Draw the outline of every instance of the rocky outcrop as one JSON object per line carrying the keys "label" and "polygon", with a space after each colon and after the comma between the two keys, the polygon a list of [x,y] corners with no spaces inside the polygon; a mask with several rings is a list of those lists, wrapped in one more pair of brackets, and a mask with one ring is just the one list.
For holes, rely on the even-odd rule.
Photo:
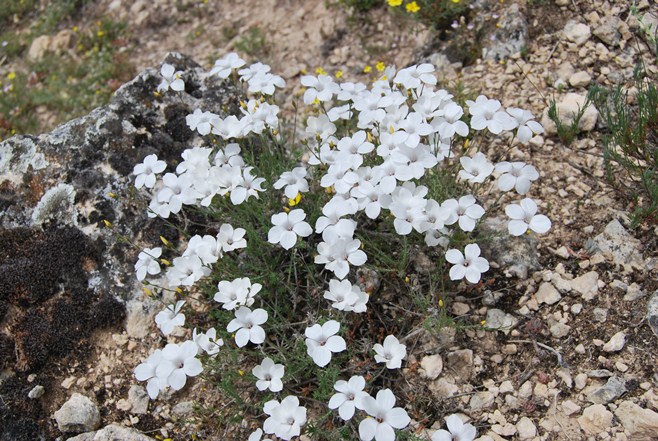
{"label": "rocky outcrop", "polygon": [[[198,107],[220,114],[239,110],[239,94],[234,85],[206,76],[200,66],[184,56],[170,53],[166,61],[184,72],[185,92],[159,95],[154,93],[161,79],[158,68],[147,69],[117,91],[109,105],[95,109],[88,115],[71,121],[46,134],[13,137],[0,144],[0,287],[0,366],[9,374],[0,381],[0,394],[11,406],[0,406],[0,439],[22,439],[55,438],[46,431],[45,422],[54,409],[45,409],[51,402],[48,395],[39,400],[30,400],[27,393],[34,385],[28,385],[27,376],[38,373],[46,380],[53,361],[66,359],[75,350],[77,359],[89,351],[88,338],[94,330],[123,324],[126,316],[125,304],[130,303],[137,292],[133,269],[138,250],[127,242],[138,243],[142,240],[155,244],[161,234],[174,242],[179,238],[176,230],[146,216],[146,200],[137,196],[130,176],[135,165],[152,152],[173,165],[184,148],[202,143],[186,125],[185,116]],[[149,303],[129,310],[149,314]],[[47,380],[43,386],[50,391]]]}

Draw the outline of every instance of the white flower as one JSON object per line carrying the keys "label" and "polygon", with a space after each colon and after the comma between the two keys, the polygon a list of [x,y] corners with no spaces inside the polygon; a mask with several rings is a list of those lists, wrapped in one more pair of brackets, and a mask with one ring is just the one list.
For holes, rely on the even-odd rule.
{"label": "white flower", "polygon": [[251,433],[247,441],[260,441],[262,437],[263,433],[263,430],[259,428],[255,430],[255,431]]}
{"label": "white flower", "polygon": [[434,74],[435,67],[428,63],[418,65],[414,65],[404,69],[401,69],[394,78],[394,83],[400,84],[407,89],[415,89],[424,84],[431,85],[436,85],[437,80]]}
{"label": "white flower", "polygon": [[166,162],[158,159],[156,154],[152,154],[145,157],[142,163],[135,165],[133,172],[136,176],[135,181],[135,187],[139,189],[143,187],[150,188],[154,188],[156,181],[156,174],[160,173],[166,169]]}
{"label": "white flower", "polygon": [[163,79],[157,88],[157,92],[165,92],[170,88],[175,91],[183,91],[185,87],[184,82],[180,77],[184,73],[181,71],[175,71],[174,66],[166,63],[162,65],[161,71],[161,75]]}
{"label": "white flower", "polygon": [[198,353],[205,352],[210,356],[214,356],[219,353],[220,347],[224,344],[221,338],[218,339],[215,328],[214,327],[209,329],[206,333],[198,333],[195,327],[193,333],[193,341],[197,344],[199,351]]}
{"label": "white flower", "polygon": [[451,280],[460,280],[465,277],[469,282],[474,284],[480,282],[481,274],[489,270],[489,264],[487,260],[479,255],[481,251],[477,244],[470,244],[465,246],[464,254],[460,251],[456,249],[451,249],[446,252],[446,260],[454,265],[451,269],[449,273]]}
{"label": "white flower", "polygon": [[136,367],[134,371],[135,377],[138,381],[147,381],[147,387],[146,387],[148,394],[151,399],[155,399],[159,394],[159,392],[165,390],[167,386],[166,379],[162,379],[156,376],[156,371],[163,359],[162,354],[162,350],[158,349],[146,359],[146,360]]}
{"label": "white flower", "polygon": [[298,236],[305,237],[309,236],[313,231],[310,225],[304,221],[306,214],[302,209],[296,209],[286,213],[284,212],[272,215],[271,221],[274,226],[268,231],[268,242],[274,244],[280,243],[283,248],[287,250],[291,248],[295,245]]}
{"label": "white flower", "polygon": [[238,56],[236,52],[232,52],[227,54],[221,59],[216,60],[215,64],[209,73],[209,75],[216,75],[220,78],[225,79],[230,75],[233,69],[239,68],[245,65],[245,61]]}
{"label": "white flower", "polygon": [[242,228],[238,228],[234,229],[231,224],[221,224],[217,239],[223,252],[229,252],[238,249],[246,248],[247,244],[246,240],[244,237],[246,230]]}
{"label": "white flower", "polygon": [[305,179],[307,172],[305,167],[296,167],[291,171],[287,171],[283,173],[273,186],[276,190],[285,187],[284,193],[288,199],[294,199],[299,192],[303,193],[309,191],[308,181]]}
{"label": "white flower", "polygon": [[395,435],[394,429],[402,429],[410,423],[410,418],[405,410],[400,407],[394,407],[396,399],[393,393],[390,389],[384,389],[377,393],[376,399],[370,396],[363,398],[363,404],[364,410],[373,418],[365,418],[359,425],[359,435],[362,441],[369,441],[374,438],[377,441],[395,441]]}
{"label": "white flower", "polygon": [[508,114],[500,110],[501,104],[499,100],[489,99],[482,95],[479,95],[475,102],[467,99],[466,103],[469,107],[469,111],[472,116],[471,123],[471,127],[475,130],[481,130],[488,128],[491,133],[495,134],[499,134],[504,130],[512,130],[518,126],[517,121]]}
{"label": "white flower", "polygon": [[361,243],[359,239],[350,239],[342,238],[335,233],[331,234],[326,234],[333,231],[326,229],[323,235],[324,242],[319,243],[317,247],[318,254],[313,261],[317,264],[324,264],[327,269],[333,272],[335,276],[341,279],[345,278],[349,272],[349,265],[361,266],[366,262],[367,258],[366,254],[360,249]]}
{"label": "white flower", "polygon": [[265,95],[273,95],[275,91],[275,87],[281,88],[285,87],[285,81],[282,77],[268,73],[259,73],[248,79],[248,91],[251,93],[261,93]]}
{"label": "white flower", "polygon": [[305,329],[307,350],[307,354],[312,357],[314,362],[320,367],[324,367],[331,361],[332,353],[343,352],[346,348],[346,341],[341,337],[336,335],[340,327],[340,323],[334,320],[330,320],[322,325],[316,324]]}
{"label": "white flower", "polygon": [[155,321],[158,326],[165,336],[171,334],[176,326],[183,326],[185,322],[185,315],[180,312],[186,301],[178,300],[175,305],[169,305],[155,316]]}
{"label": "white flower", "polygon": [[511,115],[516,121],[518,125],[517,137],[522,144],[527,144],[533,136],[544,132],[543,126],[534,120],[534,116],[529,111],[517,108],[507,108],[507,113]]}
{"label": "white flower", "polygon": [[166,275],[170,286],[175,287],[183,285],[184,286],[191,286],[203,277],[210,275],[211,271],[209,267],[203,265],[202,261],[198,255],[191,255],[178,257],[173,260],[173,265],[168,270]]}
{"label": "white flower", "polygon": [[283,384],[281,380],[284,377],[285,369],[282,364],[274,364],[273,360],[268,357],[263,360],[261,364],[252,369],[252,373],[258,380],[256,383],[256,387],[261,391],[268,389],[272,392],[280,392],[283,388]]}
{"label": "white flower", "polygon": [[494,171],[494,166],[481,151],[479,152],[472,158],[466,156],[460,157],[460,162],[463,168],[458,174],[461,178],[473,183],[482,183]]}
{"label": "white flower", "polygon": [[198,347],[194,341],[186,341],[181,344],[168,344],[162,351],[162,360],[156,369],[156,376],[166,380],[166,384],[176,390],[182,389],[185,385],[188,376],[195,376],[199,374],[203,371],[203,367],[200,361],[196,357],[198,351]]}
{"label": "white flower", "polygon": [[263,429],[266,433],[275,435],[280,438],[287,440],[300,435],[301,430],[301,426],[305,424],[307,418],[306,415],[307,411],[305,407],[299,406],[299,399],[294,396],[288,396],[279,403],[277,400],[268,401],[264,406],[264,412],[269,416],[263,424]]}
{"label": "white flower", "polygon": [[532,181],[539,179],[539,174],[534,167],[523,162],[509,162],[505,161],[498,163],[495,167],[496,171],[502,173],[498,180],[498,186],[501,191],[509,191],[514,187],[518,194],[524,195],[528,192]]}
{"label": "white flower", "polygon": [[539,234],[546,233],[551,227],[551,222],[549,218],[544,215],[536,215],[537,209],[536,203],[531,198],[526,198],[520,201],[520,205],[514,204],[508,205],[505,210],[506,214],[512,219],[508,225],[508,230],[511,235],[516,236],[521,236],[529,229]]}
{"label": "white flower", "polygon": [[383,345],[379,344],[375,344],[372,348],[376,351],[375,359],[377,363],[386,363],[386,367],[389,369],[397,369],[401,367],[402,360],[407,357],[406,346],[400,343],[396,337],[392,335],[388,335],[385,339]]}
{"label": "white flower", "polygon": [[355,409],[359,409],[363,410],[363,399],[370,395],[363,390],[366,382],[363,376],[352,376],[349,381],[339,380],[335,383],[334,388],[338,392],[331,397],[328,406],[331,410],[338,408],[340,417],[346,421],[350,420],[355,413]]}
{"label": "white flower", "polygon": [[332,278],[329,283],[329,290],[324,293],[324,298],[333,302],[331,307],[344,311],[352,311],[358,313],[366,312],[366,304],[368,300],[368,295],[360,289],[357,285],[353,285],[347,280],[340,281]]}
{"label": "white flower", "polygon": [[446,210],[449,214],[445,222],[446,225],[451,225],[458,221],[459,227],[466,232],[473,231],[476,225],[476,222],[485,214],[485,210],[481,206],[476,203],[476,199],[471,195],[466,195],[461,197],[458,201],[453,199],[446,200],[441,206],[441,210]]}
{"label": "white flower", "polygon": [[200,135],[204,136],[209,134],[213,128],[213,126],[211,123],[217,115],[207,111],[203,111],[197,108],[193,113],[186,116],[186,122],[190,130],[196,130]]}
{"label": "white flower", "polygon": [[305,104],[308,105],[312,104],[316,99],[321,102],[326,102],[331,100],[334,95],[340,93],[340,86],[334,82],[330,76],[326,75],[320,75],[317,77],[307,75],[301,77],[301,84],[307,88],[304,94],[303,99]]}
{"label": "white flower", "polygon": [[138,281],[143,281],[147,274],[154,275],[159,274],[161,270],[158,260],[162,253],[162,247],[157,247],[155,248],[145,248],[138,256],[138,260],[135,265],[135,270]]}
{"label": "white flower", "polygon": [[224,281],[220,281],[218,284],[218,292],[214,295],[214,300],[224,304],[222,308],[229,310],[235,309],[238,306],[251,306],[254,302],[254,297],[262,289],[262,285],[258,283],[252,285],[249,278],[236,278],[232,282]]}
{"label": "white flower", "polygon": [[249,342],[256,344],[262,344],[265,340],[265,333],[263,329],[260,325],[265,323],[268,318],[268,313],[263,309],[257,309],[252,312],[247,306],[241,306],[235,313],[235,318],[227,326],[227,332],[235,332],[235,341],[238,347],[243,347]]}
{"label": "white flower", "polygon": [[442,429],[435,432],[432,437],[432,441],[473,441],[477,435],[476,428],[470,424],[464,424],[460,418],[455,414],[446,417],[446,423],[449,431],[444,430]]}

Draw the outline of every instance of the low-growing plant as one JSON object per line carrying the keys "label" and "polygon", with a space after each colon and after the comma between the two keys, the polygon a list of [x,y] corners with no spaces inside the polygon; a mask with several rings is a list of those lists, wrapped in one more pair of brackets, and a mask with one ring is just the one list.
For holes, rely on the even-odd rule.
{"label": "low-growing plant", "polygon": [[658,90],[653,82],[639,79],[636,83],[637,90],[632,101],[627,90],[621,88],[609,89],[595,86],[592,90],[593,100],[607,127],[607,132],[604,138],[604,159],[608,179],[624,196],[634,201],[635,209],[632,216],[632,224],[636,226],[645,221],[653,223],[657,222],[658,204]]}
{"label": "low-growing plant", "polygon": [[[189,128],[203,137],[206,145],[185,150],[174,171],[163,174],[168,165],[151,154],[135,167],[135,186],[150,198],[149,216],[171,220],[185,214],[189,227],[180,231],[185,241],[184,250],[164,239],[164,246],[141,250],[134,268],[148,295],[164,303],[154,320],[165,336],[181,325],[193,328],[192,338],[157,350],[135,369],[136,379],[147,382],[147,391],[153,400],[169,389],[182,390],[188,378],[202,374],[207,382],[221,390],[231,404],[218,418],[224,425],[238,418],[251,421],[249,440],[260,440],[263,433],[288,440],[304,431],[314,439],[392,441],[398,432],[401,439],[422,439],[405,430],[411,419],[405,408],[395,406],[395,395],[410,396],[397,374],[408,355],[406,341],[454,322],[445,308],[461,280],[476,286],[490,266],[477,243],[488,237],[477,230],[489,212],[499,210],[504,193],[513,190],[524,197],[539,174],[533,166],[520,162],[491,163],[483,150],[489,136],[511,131],[522,145],[543,130],[528,110],[503,108],[499,101],[482,96],[466,101],[470,118],[447,90],[434,90],[437,82],[432,64],[416,65],[397,71],[389,66],[371,86],[348,82],[337,84],[328,74],[302,76],[303,102],[308,108],[303,140],[295,142],[298,128],[280,123],[273,94],[286,83],[260,63],[249,66],[234,52],[217,61],[208,75],[237,81],[235,70],[248,93],[239,115],[220,115],[197,109],[186,117]],[[518,203],[505,206],[509,234],[546,233],[552,224],[526,196]],[[183,75],[173,65],[164,64],[158,93],[184,93]],[[454,415],[449,421],[449,431],[436,431],[433,441],[455,436],[472,441],[477,430]],[[193,301],[208,313],[195,313],[186,306]],[[503,193],[493,197],[494,186]]]}
{"label": "low-growing plant", "polygon": [[577,112],[567,118],[562,118],[559,111],[559,106],[554,98],[550,100],[547,114],[550,119],[555,123],[557,135],[559,138],[565,145],[570,146],[575,139],[580,131],[580,123],[585,113],[592,102],[592,94],[590,91],[586,96],[585,100],[582,106],[579,106]]}

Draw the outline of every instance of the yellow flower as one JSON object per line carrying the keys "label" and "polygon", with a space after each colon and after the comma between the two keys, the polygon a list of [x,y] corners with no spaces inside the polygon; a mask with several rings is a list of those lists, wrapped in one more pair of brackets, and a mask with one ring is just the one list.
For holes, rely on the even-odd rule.
{"label": "yellow flower", "polygon": [[300,201],[302,197],[301,193],[298,193],[293,199],[289,199],[288,204],[288,205],[292,207],[297,205]]}
{"label": "yellow flower", "polygon": [[72,32],[78,32],[79,29],[78,26],[73,26],[72,30],[74,31]]}
{"label": "yellow flower", "polygon": [[149,289],[145,287],[142,288],[142,289],[144,293],[148,296],[152,296],[153,294],[150,289]]}
{"label": "yellow flower", "polygon": [[460,2],[460,0],[451,0],[452,2],[456,4]]}
{"label": "yellow flower", "polygon": [[318,75],[326,75],[326,71],[321,67],[319,67],[315,69],[315,73]]}
{"label": "yellow flower", "polygon": [[364,73],[370,73],[372,71],[372,67],[368,65],[366,65],[363,70]]}
{"label": "yellow flower", "polygon": [[342,70],[338,70],[335,74],[336,79],[337,78],[341,78],[343,75],[343,74]]}
{"label": "yellow flower", "polygon": [[170,244],[170,243],[165,237],[161,235],[160,238],[161,242],[166,246],[169,246]]}
{"label": "yellow flower", "polygon": [[167,266],[171,266],[171,262],[169,260],[162,258],[160,260],[163,265]]}
{"label": "yellow flower", "polygon": [[420,7],[415,0],[405,6],[407,12],[414,13],[418,12],[420,9]]}
{"label": "yellow flower", "polygon": [[119,196],[116,193],[110,192],[108,194],[109,197],[117,199],[116,198]]}
{"label": "yellow flower", "polygon": [[111,222],[105,219],[103,221],[104,225],[108,228],[111,228],[113,226]]}
{"label": "yellow flower", "polygon": [[100,30],[98,31],[97,32],[97,36],[100,37],[104,36],[105,32],[104,34],[104,31]]}
{"label": "yellow flower", "polygon": [[386,67],[384,63],[380,61],[376,64],[376,67],[377,71],[381,72],[385,70]]}
{"label": "yellow flower", "polygon": [[483,320],[479,323],[483,326],[487,325],[486,324],[486,320]]}
{"label": "yellow flower", "polygon": [[444,303],[442,299],[439,299],[438,304],[438,305],[441,309],[442,307],[443,309]]}
{"label": "yellow flower", "polygon": [[16,76],[15,72],[10,72],[7,76],[8,80],[10,80],[10,81],[16,78]]}
{"label": "yellow flower", "polygon": [[388,0],[388,5],[392,7],[397,7],[401,5],[402,4],[402,0]]}

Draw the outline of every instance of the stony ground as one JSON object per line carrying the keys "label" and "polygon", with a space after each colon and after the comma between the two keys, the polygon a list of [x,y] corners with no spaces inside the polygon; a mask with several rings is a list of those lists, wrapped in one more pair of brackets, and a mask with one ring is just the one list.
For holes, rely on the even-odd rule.
{"label": "stony ground", "polygon": [[[582,132],[570,147],[561,142],[544,118],[548,131],[525,148],[513,148],[508,158],[534,163],[542,175],[532,194],[553,222],[553,229],[536,244],[539,256],[510,256],[481,292],[459,292],[449,307],[452,314],[476,321],[485,320],[489,331],[447,329],[439,335],[418,334],[407,341],[411,354],[402,375],[418,396],[406,398],[427,401],[439,414],[458,412],[477,426],[482,440],[658,440],[658,338],[647,319],[647,305],[658,289],[658,257],[655,224],[630,230],[628,217],[631,207],[605,180],[600,126],[594,113],[586,115]],[[583,97],[591,84],[631,86],[634,65],[642,59],[650,76],[657,78],[656,61],[637,32],[638,25],[626,1],[581,1],[497,2],[485,13],[505,24],[523,16],[528,30],[521,51],[503,59],[479,59],[466,67],[437,53],[447,46],[430,30],[381,9],[355,19],[341,9],[327,8],[324,0],[273,0],[190,4],[182,10],[178,1],[130,2],[115,0],[98,2],[91,14],[111,13],[129,23],[137,48],[133,61],[138,69],[158,65],[169,51],[181,51],[209,67],[213,58],[239,46],[254,28],[264,32],[264,42],[256,44],[250,57],[262,59],[294,86],[303,69],[343,70],[347,79],[367,80],[362,68],[380,61],[401,66],[426,57],[441,66],[445,87],[464,87],[466,93],[500,98],[504,105],[528,108],[538,116],[547,110],[548,100],[569,101],[567,93]],[[113,423],[174,439],[221,439],[222,435],[199,425],[209,420],[192,411],[194,400],[222,401],[222,397],[207,398],[203,381],[197,381],[168,401],[146,402],[143,389],[132,377],[132,369],[160,342],[156,327],[130,310],[126,329],[93,334],[78,364],[60,363],[48,372],[53,390],[47,391],[46,413],[53,414],[74,392],[96,399],[103,425]],[[640,12],[658,22],[656,3],[639,2]],[[417,421],[413,429],[419,434],[442,421]],[[37,376],[25,387],[28,392],[41,381]],[[487,151],[496,159],[496,144]],[[496,34],[502,45],[506,35]]]}

